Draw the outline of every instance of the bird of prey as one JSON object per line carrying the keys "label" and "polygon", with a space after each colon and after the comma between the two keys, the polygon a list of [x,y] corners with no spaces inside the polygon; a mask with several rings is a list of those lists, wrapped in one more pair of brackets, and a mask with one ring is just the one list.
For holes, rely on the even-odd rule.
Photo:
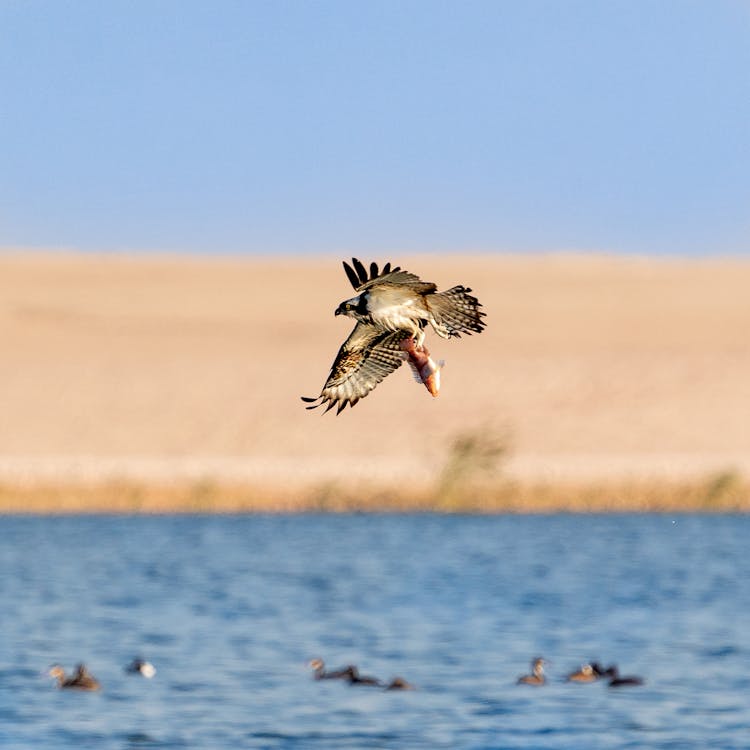
{"label": "bird of prey", "polygon": [[352,258],[352,265],[342,263],[348,278],[357,294],[341,303],[335,311],[335,315],[345,315],[357,321],[353,330],[339,350],[323,389],[317,398],[302,397],[310,410],[325,404],[325,412],[336,406],[338,415],[348,404],[352,407],[405,361],[409,362],[417,378],[426,385],[433,396],[437,395],[439,368],[431,359],[424,345],[425,330],[428,324],[442,338],[460,337],[462,333],[480,333],[485,327],[479,301],[469,293],[472,289],[459,285],[439,293],[434,283],[422,281],[418,276],[386,263],[380,271],[376,263],[370,263],[369,272],[359,260]]}

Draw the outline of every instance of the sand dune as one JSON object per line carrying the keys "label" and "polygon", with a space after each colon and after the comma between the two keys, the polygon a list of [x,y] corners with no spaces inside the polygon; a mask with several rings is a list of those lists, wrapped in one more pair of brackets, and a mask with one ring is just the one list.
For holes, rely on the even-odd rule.
{"label": "sand dune", "polygon": [[352,294],[338,257],[281,259],[119,256],[14,252],[0,253],[0,482],[27,482],[68,479],[213,477],[287,484],[348,480],[390,483],[428,482],[445,462],[448,442],[459,433],[498,434],[509,446],[506,475],[529,479],[592,479],[632,477],[680,477],[721,470],[750,471],[750,259],[686,260],[576,255],[445,257],[383,257],[445,287],[461,282],[472,287],[486,308],[488,328],[483,334],[448,342],[428,336],[433,356],[447,360],[440,397],[433,400],[402,367],[356,407],[337,416],[305,411],[299,395],[317,395],[351,322],[332,315],[337,303]]}

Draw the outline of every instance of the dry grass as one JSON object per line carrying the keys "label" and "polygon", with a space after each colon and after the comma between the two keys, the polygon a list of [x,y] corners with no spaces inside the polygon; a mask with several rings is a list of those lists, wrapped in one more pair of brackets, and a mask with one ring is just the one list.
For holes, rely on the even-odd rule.
{"label": "dry grass", "polygon": [[0,513],[31,514],[120,513],[124,514],[197,513],[414,512],[471,513],[622,512],[750,512],[750,482],[730,471],[690,480],[633,480],[550,483],[517,481],[505,478],[468,482],[460,488],[455,484],[447,495],[441,485],[431,488],[409,488],[402,486],[346,486],[328,481],[292,492],[273,487],[207,481],[161,484],[125,480],[94,483],[63,483],[28,485],[0,485]]}

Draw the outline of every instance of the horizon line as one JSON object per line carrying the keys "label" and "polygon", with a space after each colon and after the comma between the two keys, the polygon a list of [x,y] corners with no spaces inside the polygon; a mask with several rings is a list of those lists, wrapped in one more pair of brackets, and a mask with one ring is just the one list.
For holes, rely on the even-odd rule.
{"label": "horizon line", "polygon": [[409,257],[433,255],[442,257],[461,256],[465,258],[502,257],[523,257],[538,258],[546,256],[563,257],[600,257],[631,259],[676,260],[723,260],[727,261],[750,260],[750,250],[726,251],[714,254],[709,252],[687,252],[620,250],[609,247],[598,248],[546,247],[520,249],[516,248],[439,248],[431,250],[395,247],[391,250],[346,248],[313,251],[289,250],[264,251],[255,249],[235,250],[220,249],[215,251],[192,248],[111,248],[83,248],[72,246],[0,245],[0,258],[14,255],[61,256],[77,256],[155,258],[239,259],[272,260],[287,258],[304,259],[320,259],[349,257],[353,254],[366,256],[381,255]]}

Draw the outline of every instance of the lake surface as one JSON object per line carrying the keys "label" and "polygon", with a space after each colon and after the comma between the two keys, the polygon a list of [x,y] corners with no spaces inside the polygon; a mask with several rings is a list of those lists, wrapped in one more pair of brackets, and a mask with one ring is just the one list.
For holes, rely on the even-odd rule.
{"label": "lake surface", "polygon": [[[290,516],[0,517],[0,745],[4,748],[312,748],[749,748],[750,740],[750,517],[697,515],[465,516],[302,515]],[[320,656],[332,668],[355,662],[363,672],[387,679],[401,674],[419,689],[391,692],[312,678],[306,662]],[[645,686],[619,689],[563,682],[563,675],[592,658],[646,678]],[[104,685],[98,694],[58,689],[43,673],[55,661],[70,669],[83,660]],[[540,688],[515,684],[537,654],[547,658],[549,683]],[[152,681],[123,673],[123,666],[140,654],[158,668]]]}

